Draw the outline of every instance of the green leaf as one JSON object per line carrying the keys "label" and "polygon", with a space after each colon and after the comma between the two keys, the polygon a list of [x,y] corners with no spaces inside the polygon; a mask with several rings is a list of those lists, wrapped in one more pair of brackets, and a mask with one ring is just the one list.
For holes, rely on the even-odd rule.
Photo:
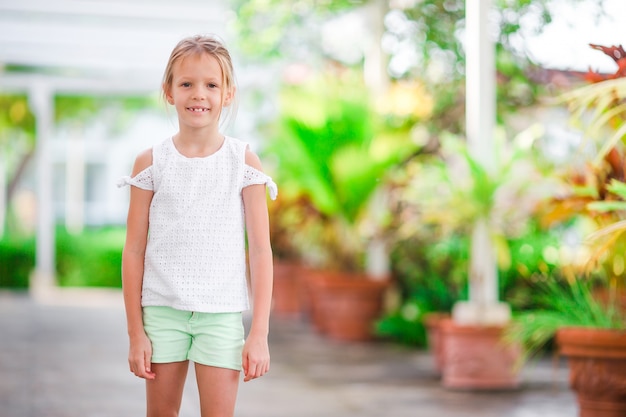
{"label": "green leaf", "polygon": [[588,209],[596,211],[605,212],[610,212],[615,211],[626,210],[626,201],[598,201],[596,202],[592,202],[587,205]]}
{"label": "green leaf", "polygon": [[609,185],[607,187],[608,190],[626,200],[626,183],[613,179]]}

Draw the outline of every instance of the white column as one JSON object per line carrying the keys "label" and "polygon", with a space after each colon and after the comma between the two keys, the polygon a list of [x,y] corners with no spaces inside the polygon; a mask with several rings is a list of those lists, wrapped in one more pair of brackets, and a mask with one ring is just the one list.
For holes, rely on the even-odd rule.
{"label": "white column", "polygon": [[474,225],[471,241],[469,281],[469,295],[470,301],[478,305],[490,306],[498,302],[498,287],[497,266],[494,246],[490,236],[490,232],[488,224],[488,219],[479,219]]}
{"label": "white column", "polygon": [[491,38],[489,21],[488,17],[491,9],[491,0],[466,0],[466,27],[465,40],[466,62],[466,129],[469,151],[474,158],[482,162],[487,169],[492,169],[494,155],[492,147],[496,108],[495,81],[496,76],[495,63],[495,45]]}
{"label": "white column", "polygon": [[[491,9],[491,0],[466,0],[466,27],[465,40],[466,62],[466,129],[469,153],[488,170],[493,171],[494,165],[493,138],[496,110],[495,82],[496,78],[495,61],[495,45],[491,38],[489,16]],[[498,282],[495,249],[491,239],[487,219],[479,219],[474,226],[471,241],[469,280],[469,302],[457,303],[453,309],[453,316],[456,323],[473,325],[486,324],[505,324],[510,318],[510,307],[506,304],[498,302]]]}
{"label": "white column", "polygon": [[[388,11],[388,0],[373,0],[367,5],[366,23],[371,30],[368,39],[368,46],[365,54],[363,68],[365,82],[369,89],[375,95],[384,95],[389,88],[389,77],[387,73],[387,61],[382,48],[382,39],[385,31],[384,18]],[[366,258],[366,271],[372,279],[380,280],[389,278],[390,264],[388,246],[384,238],[378,235],[376,230],[367,245]],[[371,199],[370,204],[370,210],[375,219],[385,214],[387,200],[384,189],[379,188]]]}
{"label": "white column", "polygon": [[53,93],[49,86],[40,82],[35,82],[29,92],[29,103],[36,119],[36,149],[35,154],[37,189],[36,265],[34,278],[36,282],[31,282],[31,286],[44,287],[51,287],[55,285],[55,223],[52,193],[53,183],[53,172],[50,154],[49,141],[53,123],[53,114],[54,108]]}
{"label": "white column", "polygon": [[66,228],[72,233],[78,233],[82,232],[84,226],[85,176],[85,153],[83,135],[83,129],[78,125],[71,128],[68,135],[66,143],[66,171],[65,169],[66,199],[65,205],[66,207],[65,220]]}
{"label": "white column", "polygon": [[366,22],[371,31],[368,37],[368,46],[365,54],[363,68],[365,82],[369,89],[376,94],[384,94],[388,87],[389,81],[389,77],[387,73],[387,62],[382,47],[382,39],[385,31],[384,24],[384,18],[388,11],[388,0],[375,0],[370,2],[367,6]]}
{"label": "white column", "polygon": [[[386,238],[379,231],[376,225],[373,229],[369,231],[370,235],[367,247],[365,265],[366,271],[370,278],[377,280],[389,279],[390,269],[389,249]],[[388,213],[389,199],[387,191],[383,186],[374,191],[369,203],[368,211],[372,217],[373,225],[381,224],[384,218]]]}

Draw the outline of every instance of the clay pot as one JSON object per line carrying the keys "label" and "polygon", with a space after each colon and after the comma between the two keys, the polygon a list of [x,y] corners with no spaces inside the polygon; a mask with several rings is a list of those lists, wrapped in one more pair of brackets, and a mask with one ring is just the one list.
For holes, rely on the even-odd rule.
{"label": "clay pot", "polygon": [[443,344],[443,356],[442,383],[444,387],[449,388],[478,390],[507,389],[517,388],[520,384],[519,371],[519,362],[522,350],[520,346],[503,342],[504,326],[478,326],[458,325],[451,318],[441,322],[441,340]]}
{"label": "clay pot", "polygon": [[442,373],[444,365],[444,348],[441,328],[443,321],[451,318],[449,313],[432,312],[424,315],[423,320],[427,335],[427,341],[429,349],[434,358],[435,370],[440,374]]}
{"label": "clay pot", "polygon": [[312,314],[316,329],[328,337],[336,340],[347,341],[364,341],[371,340],[374,336],[374,323],[380,316],[383,308],[385,291],[389,285],[389,281],[373,280],[365,275],[334,272],[328,272],[312,277],[309,281],[312,298]]}
{"label": "clay pot", "polygon": [[304,317],[309,320],[315,329],[320,333],[324,333],[324,321],[322,311],[318,306],[317,300],[323,297],[323,294],[318,294],[321,289],[320,285],[324,280],[328,279],[328,275],[325,271],[316,269],[309,268],[304,271],[303,280],[303,285],[301,289],[301,300],[303,300],[304,313]]}
{"label": "clay pot", "polygon": [[274,267],[272,303],[272,314],[281,317],[297,317],[301,315],[303,308],[301,300],[300,290],[302,278],[302,267],[298,262],[280,261],[274,260]]}
{"label": "clay pot", "polygon": [[573,327],[560,329],[556,335],[556,341],[559,353],[567,357],[570,370],[570,386],[576,393],[580,410],[579,417],[621,417],[626,416],[626,331]]}

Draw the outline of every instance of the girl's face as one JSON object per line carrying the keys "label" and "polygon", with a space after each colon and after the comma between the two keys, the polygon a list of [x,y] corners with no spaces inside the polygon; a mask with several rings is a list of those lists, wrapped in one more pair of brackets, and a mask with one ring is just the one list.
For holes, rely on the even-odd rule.
{"label": "girl's face", "polygon": [[209,126],[218,127],[222,107],[228,105],[232,99],[233,91],[226,91],[223,87],[221,67],[215,58],[207,54],[199,54],[186,57],[176,62],[173,66],[172,86],[166,87],[166,96],[169,103],[175,106],[181,127],[201,128]]}

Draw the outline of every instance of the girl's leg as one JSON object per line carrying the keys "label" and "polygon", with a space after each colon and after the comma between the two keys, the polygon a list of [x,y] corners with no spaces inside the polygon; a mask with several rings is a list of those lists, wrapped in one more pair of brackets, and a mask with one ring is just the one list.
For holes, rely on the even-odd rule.
{"label": "girl's leg", "polygon": [[151,369],[156,375],[155,380],[146,380],[147,417],[177,417],[180,409],[184,385],[188,370],[189,364],[187,360],[182,362],[177,362],[156,364],[152,362]]}
{"label": "girl's leg", "polygon": [[202,417],[233,417],[240,375],[240,372],[232,369],[222,368],[196,364],[195,368],[200,400]]}

